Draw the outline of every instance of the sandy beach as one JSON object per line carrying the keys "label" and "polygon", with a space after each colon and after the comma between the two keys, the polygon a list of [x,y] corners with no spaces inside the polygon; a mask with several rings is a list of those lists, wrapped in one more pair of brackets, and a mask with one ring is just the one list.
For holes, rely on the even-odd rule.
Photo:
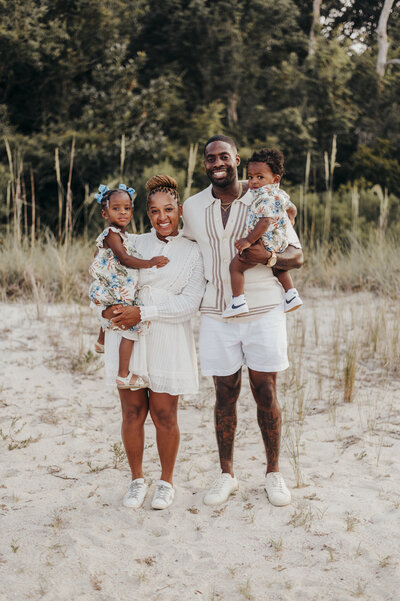
{"label": "sandy beach", "polygon": [[[204,506],[202,496],[219,472],[213,421],[213,387],[211,379],[202,378],[200,394],[181,398],[179,418],[181,442],[175,475],[176,498],[172,507],[164,511],[152,511],[150,502],[159,471],[154,429],[149,417],[146,423],[145,473],[152,486],[141,510],[128,510],[120,504],[131,478],[120,439],[120,412],[117,392],[103,385],[102,358],[91,353],[98,325],[89,308],[70,304],[44,306],[39,320],[34,304],[2,304],[0,407],[1,480],[0,485],[0,557],[1,599],[60,601],[202,600],[207,601],[345,601],[349,600],[394,601],[399,598],[400,420],[400,373],[393,361],[399,319],[384,300],[365,294],[347,296],[315,291],[305,298],[305,308],[288,316],[291,368],[279,377],[279,395],[284,421],[280,468],[292,493],[292,503],[283,509],[270,506],[263,488],[265,468],[264,452],[245,369],[239,406],[234,460],[240,489],[227,503],[215,508]],[[386,361],[383,337],[373,336],[375,321],[379,330],[386,328],[388,351]],[[352,402],[345,402],[345,389]],[[355,364],[350,372],[352,351]]]}

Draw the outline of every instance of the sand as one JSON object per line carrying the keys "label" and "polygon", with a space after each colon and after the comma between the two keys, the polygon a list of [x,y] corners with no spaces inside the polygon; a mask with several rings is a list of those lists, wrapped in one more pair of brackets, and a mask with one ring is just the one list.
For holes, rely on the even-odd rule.
{"label": "sand", "polygon": [[131,478],[120,440],[120,412],[117,394],[103,385],[102,358],[91,353],[98,325],[87,307],[54,305],[43,308],[40,321],[34,304],[1,304],[3,327],[0,343],[2,370],[0,389],[1,476],[0,485],[0,598],[5,600],[106,601],[150,600],[303,601],[392,600],[399,599],[400,381],[380,362],[367,361],[358,356],[353,401],[346,404],[343,399],[343,365],[350,338],[363,325],[357,317],[362,306],[375,315],[378,301],[369,295],[335,297],[317,292],[307,298],[305,308],[289,316],[291,368],[279,379],[279,396],[285,419],[280,468],[292,493],[292,504],[282,508],[271,507],[264,491],[265,458],[245,369],[240,400],[234,462],[240,490],[218,508],[206,507],[201,498],[218,473],[218,461],[213,424],[213,388],[211,379],[202,378],[200,394],[181,398],[179,418],[181,442],[175,475],[176,499],[171,509],[154,512],[149,505],[159,470],[153,423],[146,421],[145,476],[153,484],[141,510],[128,510],[120,504]]}

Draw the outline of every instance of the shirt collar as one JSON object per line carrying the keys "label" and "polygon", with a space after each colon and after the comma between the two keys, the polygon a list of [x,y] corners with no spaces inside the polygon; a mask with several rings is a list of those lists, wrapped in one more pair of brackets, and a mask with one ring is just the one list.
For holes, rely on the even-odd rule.
{"label": "shirt collar", "polygon": [[[218,199],[213,196],[212,191],[212,184],[205,189],[206,190],[204,191],[208,193],[208,197],[206,199],[205,203],[205,207],[209,206]],[[251,194],[250,193],[250,189],[248,189],[246,193],[239,199],[235,199],[243,203],[244,205],[249,206],[252,202]]]}
{"label": "shirt collar", "polygon": [[[175,236],[170,236],[166,237],[166,239],[168,242],[173,241],[182,237],[183,233],[183,230],[178,230],[178,234]],[[151,232],[152,236],[160,243],[165,244],[168,243],[164,241],[159,239],[157,236],[157,234],[155,228],[151,228]]]}
{"label": "shirt collar", "polygon": [[271,184],[267,184],[257,189],[251,191],[254,195],[266,193],[271,193],[278,191],[280,187],[280,183],[275,183]]}

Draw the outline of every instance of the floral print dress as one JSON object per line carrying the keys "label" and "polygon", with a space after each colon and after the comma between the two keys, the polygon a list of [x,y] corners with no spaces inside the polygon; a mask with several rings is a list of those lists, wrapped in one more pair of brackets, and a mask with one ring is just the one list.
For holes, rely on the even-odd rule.
{"label": "floral print dress", "polygon": [[288,241],[287,228],[289,221],[286,211],[293,203],[291,202],[288,194],[279,188],[279,184],[270,184],[251,191],[253,198],[252,204],[248,207],[247,232],[252,231],[260,219],[265,217],[273,219],[261,239],[266,249],[271,252],[273,251],[279,253],[284,251],[288,245]]}
{"label": "floral print dress", "polygon": [[[98,252],[89,269],[89,272],[93,279],[89,289],[89,298],[95,305],[104,307],[117,304],[121,304],[126,306],[141,304],[137,302],[138,292],[138,279],[139,273],[138,269],[130,268],[122,265],[111,249],[104,247],[104,241],[110,230],[118,233],[121,237],[123,245],[129,255],[139,258],[142,258],[132,242],[132,238],[118,228],[113,226],[109,226],[100,234],[96,240]],[[123,331],[123,336],[132,339],[137,339],[137,334],[141,333],[142,327],[136,326],[128,330]],[[115,326],[108,320],[100,318],[102,327],[106,329],[115,329]]]}

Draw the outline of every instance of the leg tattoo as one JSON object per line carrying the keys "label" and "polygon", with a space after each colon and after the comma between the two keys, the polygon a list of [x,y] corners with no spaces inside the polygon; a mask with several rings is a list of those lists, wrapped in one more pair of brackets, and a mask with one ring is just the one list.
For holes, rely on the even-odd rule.
{"label": "leg tattoo", "polygon": [[234,438],[237,424],[236,407],[236,403],[240,392],[241,380],[241,370],[230,376],[214,376],[214,383],[216,392],[215,417],[215,427],[221,468],[223,472],[230,473],[233,475],[233,454]]}
{"label": "leg tattoo", "polygon": [[279,471],[279,460],[281,429],[281,411],[277,400],[276,389],[276,373],[271,373],[255,372],[249,369],[252,392],[257,404],[257,417],[263,440],[267,458],[267,472],[275,471]]}

